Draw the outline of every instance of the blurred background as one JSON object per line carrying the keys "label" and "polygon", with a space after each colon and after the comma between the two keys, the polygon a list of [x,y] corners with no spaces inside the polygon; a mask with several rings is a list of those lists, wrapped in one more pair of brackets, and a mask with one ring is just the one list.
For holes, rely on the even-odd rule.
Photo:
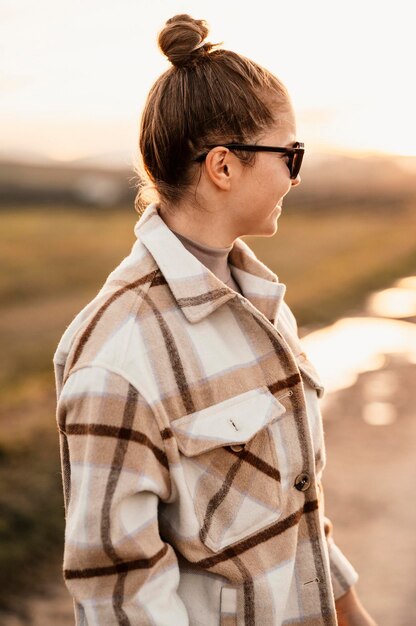
{"label": "blurred background", "polygon": [[128,254],[134,239],[135,164],[139,117],[149,88],[168,64],[156,48],[157,33],[169,17],[184,12],[207,20],[211,27],[209,38],[268,67],[287,85],[297,114],[298,138],[306,147],[301,186],[289,195],[274,238],[246,238],[258,256],[274,270],[287,287],[287,299],[296,314],[307,351],[320,370],[328,390],[322,408],[328,456],[325,480],[327,514],[334,523],[335,539],[361,575],[356,588],[364,604],[381,626],[411,626],[416,607],[415,508],[412,487],[415,476],[416,262],[416,99],[411,64],[414,54],[412,4],[403,0],[334,2],[325,0],[234,2],[161,1],[49,0],[0,0],[0,45],[2,64],[0,79],[0,218],[1,222],[0,276],[1,400],[0,415],[0,623],[8,626],[73,624],[71,601],[61,581],[64,517],[56,424],[52,357],[61,334],[77,312],[96,294],[110,271]]}

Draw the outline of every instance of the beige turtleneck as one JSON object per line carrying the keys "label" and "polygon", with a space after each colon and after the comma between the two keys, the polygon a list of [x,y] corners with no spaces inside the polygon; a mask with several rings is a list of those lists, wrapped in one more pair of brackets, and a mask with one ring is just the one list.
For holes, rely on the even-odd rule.
{"label": "beige turtleneck", "polygon": [[194,240],[190,239],[171,229],[174,234],[181,242],[188,251],[192,254],[226,285],[238,293],[242,294],[241,290],[232,276],[228,262],[228,256],[234,245],[219,248],[208,246]]}

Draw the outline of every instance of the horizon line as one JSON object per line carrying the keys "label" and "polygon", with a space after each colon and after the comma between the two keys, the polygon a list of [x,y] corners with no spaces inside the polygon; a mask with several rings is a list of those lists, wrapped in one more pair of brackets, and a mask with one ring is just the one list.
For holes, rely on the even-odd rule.
{"label": "horizon line", "polygon": [[[128,151],[122,151],[91,153],[85,153],[76,157],[62,157],[62,158],[45,153],[33,151],[13,150],[4,149],[0,151],[0,163],[14,163],[24,165],[44,165],[75,166],[86,167],[91,166],[107,168],[112,167],[117,169],[134,167],[136,156],[128,157]],[[322,145],[310,149],[309,154],[312,159],[327,156],[358,158],[378,158],[411,159],[416,158],[416,154],[411,154],[371,149],[364,149],[360,150],[335,146]]]}

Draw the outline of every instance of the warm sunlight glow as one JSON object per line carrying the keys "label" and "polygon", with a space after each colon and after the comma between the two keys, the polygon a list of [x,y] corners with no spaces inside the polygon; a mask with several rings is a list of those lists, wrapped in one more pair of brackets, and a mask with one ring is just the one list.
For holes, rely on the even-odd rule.
{"label": "warm sunlight glow", "polygon": [[355,0],[345,3],[335,3],[329,0],[300,0],[296,3],[278,0],[272,4],[266,0],[238,5],[217,0],[204,5],[194,0],[155,0],[151,3],[126,0],[121,4],[93,0],[77,6],[70,1],[39,0],[39,2],[4,0],[1,11],[0,32],[4,54],[1,82],[2,94],[0,109],[1,156],[10,153],[37,154],[62,159],[99,154],[114,159],[122,153],[125,161],[136,150],[138,117],[150,86],[169,65],[157,49],[156,37],[165,20],[175,14],[185,12],[208,21],[211,27],[210,42],[224,42],[224,46],[248,56],[270,69],[288,86],[298,118],[298,134],[309,147],[316,150],[412,155],[416,154],[415,98],[410,61],[413,57],[413,20],[409,14],[411,3],[401,0],[374,4]]}
{"label": "warm sunlight glow", "polygon": [[371,314],[385,317],[404,318],[416,317],[416,291],[409,289],[393,287],[375,294],[370,297],[367,305]]}
{"label": "warm sunlight glow", "polygon": [[[330,326],[311,333],[303,337],[302,341],[306,351],[320,373],[327,392],[333,392],[350,387],[356,382],[360,373],[379,370],[385,365],[387,356],[394,356],[416,365],[416,327],[414,323],[395,319],[383,319],[379,317],[342,318]],[[398,280],[393,287],[376,292],[368,298],[366,310],[370,315],[394,318],[412,317],[416,315],[416,276],[410,276]],[[395,417],[390,406],[376,407],[370,403],[362,417],[369,423],[387,424],[393,422]],[[372,389],[367,389],[370,393],[375,392],[379,397],[385,393],[389,394],[396,391],[397,381],[390,372],[379,372],[379,376],[374,380]]]}
{"label": "warm sunlight glow", "polygon": [[320,141],[322,145],[330,146],[335,145],[339,149],[356,152],[390,154],[408,156],[416,156],[416,151],[415,133],[410,124],[412,114],[411,107],[415,107],[415,102],[409,102],[405,105],[401,105],[401,116],[393,118],[392,112],[398,104],[385,102],[380,107],[376,97],[369,96],[366,103],[359,106],[353,105],[348,110],[344,107],[340,107],[321,129]]}
{"label": "warm sunlight glow", "polygon": [[397,417],[397,409],[394,404],[386,402],[374,402],[365,403],[362,409],[362,414],[364,421],[371,425],[380,426],[389,425],[396,421]]}
{"label": "warm sunlight glow", "polygon": [[[352,386],[356,381],[360,373],[381,369],[385,363],[385,355],[395,354],[412,363],[416,362],[416,326],[408,322],[368,317],[345,318],[328,327],[309,334],[302,341],[309,357],[321,375],[327,392],[332,392]],[[338,355],[343,355],[341,360]]]}

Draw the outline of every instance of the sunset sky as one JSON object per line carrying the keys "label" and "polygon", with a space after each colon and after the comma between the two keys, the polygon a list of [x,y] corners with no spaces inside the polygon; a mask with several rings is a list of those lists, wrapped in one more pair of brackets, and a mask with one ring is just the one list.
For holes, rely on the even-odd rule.
{"label": "sunset sky", "polygon": [[413,4],[410,0],[352,0],[242,1],[126,0],[2,0],[0,4],[0,45],[2,64],[0,79],[0,156],[22,152],[66,161],[103,154],[127,161],[136,151],[139,116],[148,90],[154,81],[169,65],[157,48],[156,38],[166,19],[179,12],[186,12],[197,18],[206,19],[212,28],[208,40],[246,55],[273,71],[288,87],[297,115],[298,139],[315,151],[376,152],[410,155],[416,154],[414,63],[415,58]]}

